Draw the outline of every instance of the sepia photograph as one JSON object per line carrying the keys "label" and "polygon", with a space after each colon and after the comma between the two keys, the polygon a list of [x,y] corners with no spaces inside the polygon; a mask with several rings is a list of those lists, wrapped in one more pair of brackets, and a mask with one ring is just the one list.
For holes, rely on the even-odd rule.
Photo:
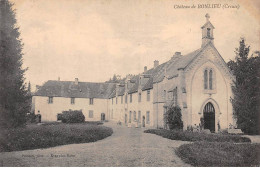
{"label": "sepia photograph", "polygon": [[0,0],[0,167],[189,167],[260,167],[260,0],[77,0]]}

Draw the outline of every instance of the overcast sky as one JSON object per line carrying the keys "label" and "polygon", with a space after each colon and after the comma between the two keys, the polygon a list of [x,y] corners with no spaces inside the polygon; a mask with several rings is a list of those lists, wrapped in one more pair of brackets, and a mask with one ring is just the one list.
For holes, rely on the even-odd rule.
{"label": "overcast sky", "polygon": [[[257,9],[258,3],[245,2],[233,0],[219,1],[215,1],[217,3],[235,5],[239,4],[240,9],[175,9],[173,5],[198,5],[199,1],[161,0],[87,0],[11,0],[15,5],[17,19],[24,45],[24,67],[30,67],[26,74],[26,81],[30,81],[33,86],[39,85],[48,80],[57,80],[59,76],[63,80],[72,80],[76,77],[81,81],[98,82],[107,80],[115,74],[124,76],[129,73],[133,74],[137,74],[143,71],[144,66],[152,67],[154,59],[162,63],[170,59],[176,51],[186,54],[200,48],[201,44],[201,26],[206,22],[205,14],[209,13],[211,22],[215,27],[214,33],[215,41],[215,45],[226,62],[235,58],[234,51],[238,44],[240,37],[245,37],[247,44],[250,44],[252,50],[259,50],[260,45],[259,36],[259,13]],[[214,0],[209,0],[205,1],[200,1],[200,4],[207,3],[215,3]]]}

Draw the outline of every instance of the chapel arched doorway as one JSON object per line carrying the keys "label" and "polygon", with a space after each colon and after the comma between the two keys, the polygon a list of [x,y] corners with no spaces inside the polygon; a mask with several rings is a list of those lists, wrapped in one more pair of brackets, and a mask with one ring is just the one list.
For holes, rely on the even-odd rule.
{"label": "chapel arched doorway", "polygon": [[203,110],[204,124],[204,129],[208,129],[212,132],[215,132],[215,109],[212,103],[210,102],[208,102],[205,106]]}

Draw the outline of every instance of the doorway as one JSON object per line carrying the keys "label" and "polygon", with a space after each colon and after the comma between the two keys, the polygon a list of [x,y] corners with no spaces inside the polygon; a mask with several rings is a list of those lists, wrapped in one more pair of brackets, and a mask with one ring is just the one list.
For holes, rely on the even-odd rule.
{"label": "doorway", "polygon": [[142,127],[145,127],[145,116],[143,116],[142,119]]}
{"label": "doorway", "polygon": [[127,124],[127,114],[125,114],[125,124]]}
{"label": "doorway", "polygon": [[203,111],[204,123],[204,129],[209,129],[211,132],[215,132],[215,109],[212,103],[210,102],[206,104]]}
{"label": "doorway", "polygon": [[101,113],[101,121],[105,121],[105,113]]}

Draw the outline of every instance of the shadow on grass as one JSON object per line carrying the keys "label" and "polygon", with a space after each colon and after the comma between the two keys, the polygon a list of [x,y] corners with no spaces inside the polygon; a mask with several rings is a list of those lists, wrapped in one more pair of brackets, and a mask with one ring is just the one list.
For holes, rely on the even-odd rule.
{"label": "shadow on grass", "polygon": [[97,124],[91,124],[87,123],[62,124],[64,123],[53,123],[42,125],[30,125],[24,128],[6,129],[1,129],[0,134],[0,152],[4,152],[24,150],[32,149],[45,148],[68,144],[83,143],[94,142],[105,138],[112,135],[113,131],[111,128],[103,126],[97,126]]}
{"label": "shadow on grass", "polygon": [[146,133],[150,133],[158,135],[172,140],[191,141],[200,141],[219,142],[233,142],[237,143],[246,142],[251,142],[251,140],[249,138],[240,136],[240,135],[221,134],[214,133],[210,134],[202,133],[198,132],[194,132],[175,130],[157,129],[150,129],[143,131]]}

